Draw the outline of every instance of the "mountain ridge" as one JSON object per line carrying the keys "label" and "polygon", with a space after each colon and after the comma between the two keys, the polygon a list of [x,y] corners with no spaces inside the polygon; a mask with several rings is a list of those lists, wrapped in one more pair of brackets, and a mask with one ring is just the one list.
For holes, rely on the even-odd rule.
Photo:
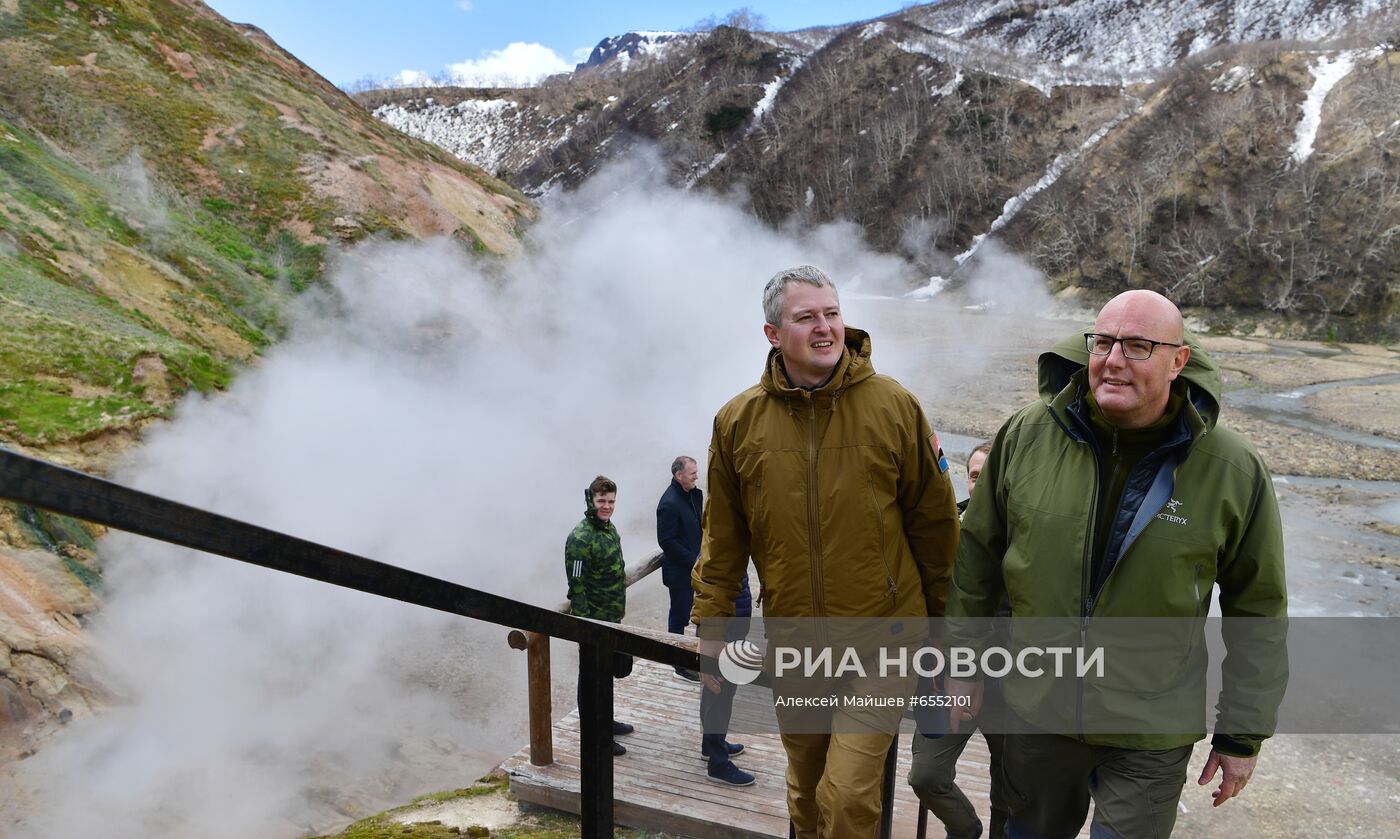
{"label": "mountain ridge", "polygon": [[[757,33],[725,26],[672,43],[664,54],[598,65],[528,90],[429,89],[371,92],[358,97],[382,119],[470,159],[478,155],[528,194],[575,187],[606,162],[645,142],[659,147],[675,183],[727,193],[739,187],[764,223],[806,226],[845,218],[863,227],[873,245],[911,257],[924,276],[911,278],[911,288],[940,276],[954,289],[969,254],[990,232],[1033,261],[1055,291],[1083,290],[1092,298],[1144,283],[1205,311],[1205,320],[1224,330],[1266,321],[1290,335],[1382,340],[1396,335],[1400,254],[1393,229],[1400,221],[1397,132],[1386,115],[1400,95],[1394,75],[1400,19],[1382,0],[1236,0],[1104,4],[1103,0],[1027,3],[953,1],[907,9],[857,24],[791,33]],[[1169,131],[1180,148],[1152,147],[1166,160],[1127,166],[1144,120]],[[1353,62],[1312,106],[1315,64],[1323,54]],[[1064,205],[1069,186],[1087,190],[1093,212],[1077,212],[1074,229],[1044,208]],[[1325,153],[1299,158],[1293,151],[1306,108],[1318,127],[1311,138]],[[1309,181],[1332,184],[1332,200],[1308,206]],[[1200,272],[1197,267],[1205,241],[1222,252]],[[1278,219],[1259,242],[1261,206]],[[1274,40],[1233,44],[1228,38],[1256,35]],[[1214,83],[1231,72],[1244,84]],[[1233,211],[1248,205],[1253,223]]]}

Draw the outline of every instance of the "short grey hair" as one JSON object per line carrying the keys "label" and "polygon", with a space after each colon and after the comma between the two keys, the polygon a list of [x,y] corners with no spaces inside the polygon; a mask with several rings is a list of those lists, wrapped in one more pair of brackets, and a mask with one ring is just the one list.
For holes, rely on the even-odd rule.
{"label": "short grey hair", "polygon": [[779,271],[766,284],[763,297],[763,306],[766,322],[776,327],[781,325],[782,314],[785,291],[790,284],[798,282],[818,287],[828,287],[837,290],[834,281],[820,268],[810,265],[804,265]]}
{"label": "short grey hair", "polygon": [[671,466],[671,473],[673,476],[683,471],[689,465],[696,462],[694,458],[682,455],[675,458]]}

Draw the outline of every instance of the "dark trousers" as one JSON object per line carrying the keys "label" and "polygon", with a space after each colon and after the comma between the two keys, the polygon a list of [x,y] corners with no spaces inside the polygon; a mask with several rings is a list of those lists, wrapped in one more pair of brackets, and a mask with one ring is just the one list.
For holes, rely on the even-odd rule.
{"label": "dark trousers", "polygon": [[[633,666],[633,658],[629,655],[618,653],[614,653],[613,666],[613,674],[615,679],[621,679],[627,677],[632,672]],[[576,682],[576,706],[581,710],[581,705],[582,686],[581,676]]]}
{"label": "dark trousers", "polygon": [[[702,727],[702,751],[709,755],[709,763],[712,768],[718,768],[729,760],[726,748],[726,738],[732,717],[733,701],[738,686],[722,679],[720,693],[713,693],[701,687],[700,716]],[[749,632],[750,618],[732,618],[726,626],[725,641],[729,642],[745,638]]]}
{"label": "dark trousers", "polygon": [[685,586],[667,586],[670,598],[670,607],[668,615],[668,631],[677,634],[683,634],[690,621],[694,597],[694,593],[687,578]]}
{"label": "dark trousers", "polygon": [[1085,821],[1091,800],[1095,806],[1090,836],[1096,839],[1165,839],[1170,836],[1176,819],[1178,802],[1185,779],[1192,746],[1160,750],[1138,750],[1086,744],[1074,738],[1054,734],[1030,733],[1008,735],[1004,758],[1004,778],[1011,811],[1006,834],[1013,839],[1068,839],[1077,835]]}

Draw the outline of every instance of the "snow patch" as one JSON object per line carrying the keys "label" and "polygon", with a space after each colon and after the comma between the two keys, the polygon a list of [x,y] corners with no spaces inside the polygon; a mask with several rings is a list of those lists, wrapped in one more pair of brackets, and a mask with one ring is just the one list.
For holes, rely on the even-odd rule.
{"label": "snow patch", "polygon": [[1057,156],[1039,180],[1021,193],[1007,200],[1000,215],[992,223],[986,232],[975,237],[968,249],[954,258],[957,263],[961,265],[981,247],[987,237],[999,230],[1012,220],[1019,211],[1032,197],[1055,183],[1065,170],[1088,150],[1096,145],[1114,128],[1130,116],[1130,112],[1125,112],[1118,115],[1102,126],[1075,151]]}
{"label": "snow patch", "polygon": [[947,285],[947,279],[937,275],[929,277],[925,286],[907,293],[904,298],[915,300],[928,300],[938,295]]}
{"label": "snow patch", "polygon": [[772,80],[764,85],[764,93],[754,108],[753,115],[749,130],[753,130],[771,108],[780,90],[786,83],[801,67],[803,63],[803,59],[799,59],[787,70],[786,74],[781,73]]}
{"label": "snow patch", "polygon": [[687,180],[685,188],[688,190],[694,187],[696,183],[716,168],[727,156],[727,152],[719,152],[709,162],[698,170]]}
{"label": "snow patch", "polygon": [[1305,162],[1313,153],[1317,133],[1320,127],[1323,107],[1328,94],[1352,69],[1361,51],[1348,51],[1330,57],[1322,56],[1312,69],[1314,83],[1301,106],[1302,114],[1290,152],[1293,161],[1298,164]]}
{"label": "snow patch", "polygon": [[941,98],[949,95],[956,91],[965,79],[963,72],[960,68],[950,81],[932,93],[933,98]]}
{"label": "snow patch", "polygon": [[860,35],[861,40],[868,40],[873,38],[886,31],[887,27],[885,23],[877,21],[862,28]]}
{"label": "snow patch", "polygon": [[1212,90],[1222,93],[1233,93],[1251,81],[1255,75],[1253,68],[1241,65],[1233,67],[1215,79],[1211,84]]}

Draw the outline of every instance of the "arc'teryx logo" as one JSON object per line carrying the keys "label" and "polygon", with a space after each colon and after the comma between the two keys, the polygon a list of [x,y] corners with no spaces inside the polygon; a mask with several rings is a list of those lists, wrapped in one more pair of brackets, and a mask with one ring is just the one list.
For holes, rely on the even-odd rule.
{"label": "arc'teryx logo", "polygon": [[1174,524],[1183,525],[1189,524],[1189,520],[1183,516],[1176,515],[1179,508],[1183,506],[1183,502],[1172,497],[1165,505],[1167,512],[1161,512],[1155,517]]}

